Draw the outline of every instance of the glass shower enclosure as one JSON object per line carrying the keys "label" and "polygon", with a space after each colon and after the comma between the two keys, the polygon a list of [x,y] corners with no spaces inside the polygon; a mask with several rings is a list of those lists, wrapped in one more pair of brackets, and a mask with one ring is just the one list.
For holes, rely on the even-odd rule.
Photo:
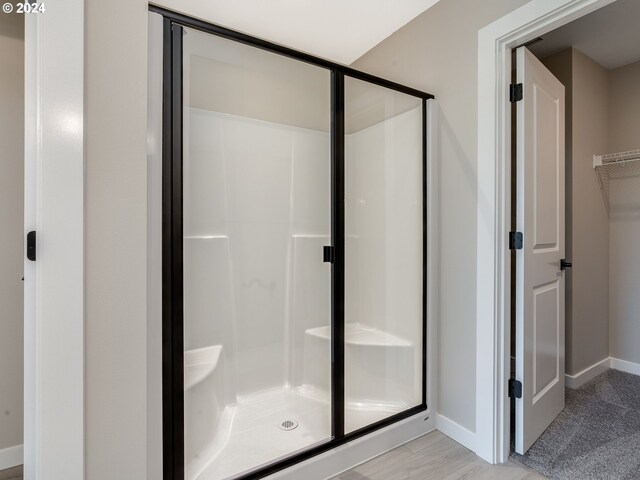
{"label": "glass shower enclosure", "polygon": [[163,433],[164,478],[175,480],[259,478],[426,409],[426,173],[426,101],[431,95],[204,22],[159,9],[164,16],[163,203]]}

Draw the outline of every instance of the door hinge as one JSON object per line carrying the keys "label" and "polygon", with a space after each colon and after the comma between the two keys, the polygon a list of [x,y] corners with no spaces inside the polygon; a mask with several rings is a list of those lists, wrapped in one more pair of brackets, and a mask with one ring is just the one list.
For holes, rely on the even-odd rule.
{"label": "door hinge", "polygon": [[333,246],[324,246],[323,251],[323,261],[327,263],[335,263],[335,247]]}
{"label": "door hinge", "polygon": [[515,398],[519,399],[522,398],[522,382],[519,381],[513,378],[510,378],[508,384],[508,396],[511,398]]}
{"label": "door hinge", "polygon": [[518,250],[523,248],[523,236],[522,232],[518,232],[516,231],[514,232],[509,232],[509,249],[512,250]]}
{"label": "door hinge", "polygon": [[572,262],[570,262],[565,259],[561,259],[560,264],[560,269],[562,270],[566,270],[566,268],[571,268],[572,266]]}
{"label": "door hinge", "polygon": [[27,238],[26,255],[28,260],[32,261],[36,261],[36,231],[31,231],[27,233]]}
{"label": "door hinge", "polygon": [[510,102],[514,103],[519,101],[523,99],[523,85],[522,83],[519,83],[515,84],[511,84],[510,86],[510,90],[509,94],[510,98]]}

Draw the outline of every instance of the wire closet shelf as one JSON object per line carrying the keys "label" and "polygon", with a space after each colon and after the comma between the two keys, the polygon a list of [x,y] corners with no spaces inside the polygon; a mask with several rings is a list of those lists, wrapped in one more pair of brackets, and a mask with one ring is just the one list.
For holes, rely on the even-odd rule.
{"label": "wire closet shelf", "polygon": [[630,151],[608,154],[598,155],[594,155],[593,165],[597,176],[607,211],[609,210],[609,206],[610,186],[611,180],[615,180],[640,176],[640,149]]}

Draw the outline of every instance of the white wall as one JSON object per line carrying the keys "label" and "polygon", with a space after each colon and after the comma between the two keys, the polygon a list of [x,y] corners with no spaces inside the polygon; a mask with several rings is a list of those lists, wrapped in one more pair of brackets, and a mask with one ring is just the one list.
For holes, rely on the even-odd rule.
{"label": "white wall", "polygon": [[396,32],[354,63],[354,67],[436,94],[440,108],[439,116],[440,174],[440,224],[439,241],[441,253],[439,340],[439,412],[469,431],[475,432],[476,288],[477,156],[477,38],[479,29],[524,4],[527,0],[493,0],[480,2],[465,0],[443,0]]}
{"label": "white wall", "polygon": [[0,113],[0,310],[0,468],[11,466],[3,463],[2,450],[23,444],[23,272],[24,188],[24,22],[23,15],[2,13],[0,17],[0,101],[2,107]]}
{"label": "white wall", "polygon": [[[640,285],[640,251],[636,242],[640,237],[640,163],[629,167],[623,179],[612,180],[610,186],[610,229],[609,233],[610,285],[610,348],[612,357],[640,364],[640,351],[638,340],[640,336],[640,297],[638,293]],[[640,62],[610,71],[609,153],[640,149]]]}

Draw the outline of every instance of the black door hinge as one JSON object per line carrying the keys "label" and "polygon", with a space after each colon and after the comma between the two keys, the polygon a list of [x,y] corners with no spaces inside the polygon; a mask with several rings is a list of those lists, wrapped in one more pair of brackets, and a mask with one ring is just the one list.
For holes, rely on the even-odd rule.
{"label": "black door hinge", "polygon": [[515,84],[511,84],[510,86],[510,90],[509,94],[510,98],[510,102],[514,103],[519,101],[523,99],[523,85],[522,83],[519,83]]}
{"label": "black door hinge", "polygon": [[333,246],[324,246],[323,251],[323,261],[327,263],[335,263],[335,247]]}
{"label": "black door hinge", "polygon": [[560,264],[560,269],[562,270],[566,270],[566,268],[571,268],[572,266],[572,262],[570,262],[565,259],[561,259]]}
{"label": "black door hinge", "polygon": [[523,234],[520,232],[509,232],[509,249],[514,250],[518,250],[523,248]]}
{"label": "black door hinge", "polygon": [[513,378],[510,378],[508,384],[508,396],[511,398],[515,398],[519,399],[522,398],[522,382],[519,381]]}
{"label": "black door hinge", "polygon": [[27,235],[27,242],[26,251],[27,259],[31,261],[36,261],[36,231],[30,231]]}

